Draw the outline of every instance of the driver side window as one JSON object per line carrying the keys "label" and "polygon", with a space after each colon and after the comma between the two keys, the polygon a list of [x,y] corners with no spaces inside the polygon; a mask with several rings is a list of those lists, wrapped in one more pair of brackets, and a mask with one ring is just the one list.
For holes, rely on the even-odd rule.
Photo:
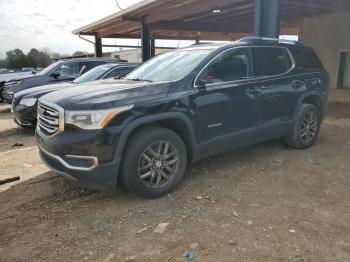
{"label": "driver side window", "polygon": [[228,82],[246,79],[253,76],[253,67],[252,52],[250,48],[239,48],[224,52],[212,61],[201,74],[198,79],[196,83],[208,84],[212,84],[219,83]]}
{"label": "driver side window", "polygon": [[78,62],[68,63],[62,65],[54,71],[56,72],[54,73],[60,73],[58,74],[62,77],[69,76],[75,76],[79,75],[81,69]]}

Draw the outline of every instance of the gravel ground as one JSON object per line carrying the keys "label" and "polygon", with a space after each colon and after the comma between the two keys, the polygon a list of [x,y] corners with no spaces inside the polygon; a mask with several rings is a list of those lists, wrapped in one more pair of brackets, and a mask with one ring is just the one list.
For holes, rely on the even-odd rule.
{"label": "gravel ground", "polygon": [[[319,142],[312,148],[306,151],[292,150],[279,141],[271,141],[205,160],[189,168],[184,182],[171,194],[158,200],[142,200],[130,194],[122,187],[113,192],[100,192],[85,189],[44,169],[38,158],[31,133],[14,127],[8,113],[0,113],[0,164],[1,176],[20,174],[25,179],[30,179],[6,189],[0,195],[0,261],[187,261],[181,256],[185,252],[193,252],[195,261],[284,261],[291,262],[314,261],[350,261],[350,122],[346,112],[350,112],[350,105],[341,110],[335,105],[330,110],[337,113],[329,118],[323,126]],[[14,141],[20,141],[24,146],[12,147]]]}

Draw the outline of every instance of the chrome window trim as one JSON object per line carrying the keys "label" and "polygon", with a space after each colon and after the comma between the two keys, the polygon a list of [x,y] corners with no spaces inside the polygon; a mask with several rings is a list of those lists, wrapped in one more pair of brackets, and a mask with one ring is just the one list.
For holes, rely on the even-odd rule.
{"label": "chrome window trim", "polygon": [[[206,84],[206,87],[210,87],[213,86],[213,87],[224,84],[235,84],[242,83],[259,80],[263,80],[271,78],[280,77],[284,76],[288,74],[295,69],[296,65],[295,59],[294,58],[291,52],[287,47],[281,46],[236,46],[238,47],[233,47],[225,50],[220,53],[210,60],[201,70],[197,75],[193,84],[193,88],[197,90],[199,86],[196,84],[199,77],[208,66],[216,59],[223,54],[227,52],[231,51],[235,49],[250,48],[250,49],[257,48],[276,48],[285,49],[287,52],[290,58],[292,63],[292,67],[286,72],[281,74],[270,76],[261,76],[253,77],[255,76],[246,79],[242,79],[231,81],[216,83]],[[253,60],[253,66],[255,61]],[[253,58],[254,59],[254,55]]]}

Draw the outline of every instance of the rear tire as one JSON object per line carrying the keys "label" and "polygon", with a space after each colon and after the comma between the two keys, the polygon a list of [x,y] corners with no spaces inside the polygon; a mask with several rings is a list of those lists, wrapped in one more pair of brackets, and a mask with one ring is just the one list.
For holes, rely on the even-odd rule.
{"label": "rear tire", "polygon": [[309,104],[301,104],[294,126],[292,134],[286,139],[286,143],[290,146],[297,149],[306,149],[312,147],[316,141],[318,137],[321,123],[321,114],[317,107],[313,105]]}
{"label": "rear tire", "polygon": [[126,148],[122,169],[123,182],[130,192],[141,197],[148,198],[158,198],[168,193],[176,187],[181,181],[185,172],[187,163],[187,152],[185,144],[179,136],[174,131],[159,127],[148,127],[140,130],[133,134]]}

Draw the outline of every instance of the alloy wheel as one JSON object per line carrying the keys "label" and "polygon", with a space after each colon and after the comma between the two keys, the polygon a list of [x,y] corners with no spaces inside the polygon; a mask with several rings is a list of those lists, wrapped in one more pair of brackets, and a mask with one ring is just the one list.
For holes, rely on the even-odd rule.
{"label": "alloy wheel", "polygon": [[318,126],[318,120],[316,112],[310,111],[306,113],[303,119],[301,124],[300,137],[305,143],[309,143],[317,136]]}
{"label": "alloy wheel", "polygon": [[141,181],[148,187],[156,189],[161,187],[168,183],[175,175],[178,168],[179,162],[179,155],[177,150],[171,143],[163,141],[158,142],[154,143],[148,147],[146,149],[142,154],[138,162],[138,174]]}

